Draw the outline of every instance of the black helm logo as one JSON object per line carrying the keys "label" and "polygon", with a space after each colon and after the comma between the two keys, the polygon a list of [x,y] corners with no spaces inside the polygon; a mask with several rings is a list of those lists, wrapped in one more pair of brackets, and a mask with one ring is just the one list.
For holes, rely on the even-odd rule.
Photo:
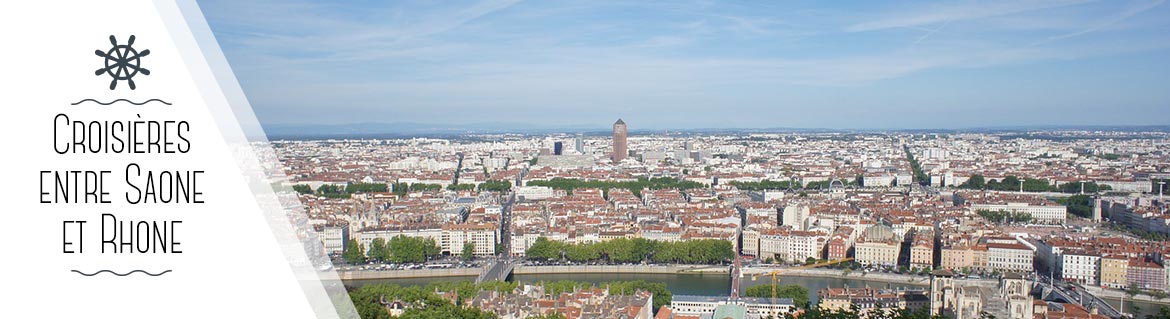
{"label": "black helm logo", "polygon": [[116,37],[112,35],[108,38],[113,46],[107,51],[95,50],[96,55],[104,58],[104,67],[96,70],[95,75],[99,76],[103,74],[108,74],[112,79],[109,88],[114,91],[119,81],[126,81],[132,91],[137,88],[132,78],[139,74],[146,75],[150,75],[150,71],[141,66],[141,58],[150,54],[150,50],[145,50],[139,51],[131,46],[135,43],[135,36],[131,35],[125,45],[117,43]]}

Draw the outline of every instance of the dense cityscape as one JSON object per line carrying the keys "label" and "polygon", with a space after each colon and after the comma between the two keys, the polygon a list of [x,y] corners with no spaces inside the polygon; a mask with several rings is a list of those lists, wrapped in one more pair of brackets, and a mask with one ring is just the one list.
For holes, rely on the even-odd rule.
{"label": "dense cityscape", "polygon": [[[880,317],[883,308],[951,318],[1117,318],[1156,311],[1170,289],[1170,216],[1162,199],[1170,173],[1170,135],[1162,131],[1100,130],[1011,130],[963,133],[903,132],[663,132],[632,134],[626,121],[617,120],[611,134],[473,134],[444,138],[280,140],[272,143],[289,179],[283,182],[298,192],[323,251],[331,257],[363,317],[409,316],[429,311],[468,311],[499,318],[762,318],[853,311],[863,317]],[[652,280],[528,282],[514,279],[525,274],[594,274],[599,273],[718,276],[729,280],[719,295],[671,294],[672,286]],[[864,286],[827,286],[820,290],[782,283],[790,277],[854,278]],[[434,281],[450,278],[445,284],[398,284],[394,281],[413,278]],[[1123,299],[1147,301],[1145,309],[1135,309]]]}

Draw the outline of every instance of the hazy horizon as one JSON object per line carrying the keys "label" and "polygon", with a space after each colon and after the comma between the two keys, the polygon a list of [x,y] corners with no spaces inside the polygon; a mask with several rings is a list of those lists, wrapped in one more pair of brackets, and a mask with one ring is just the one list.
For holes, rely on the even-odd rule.
{"label": "hazy horizon", "polygon": [[290,1],[237,2],[213,0],[199,3],[262,124],[267,127],[296,124],[424,123],[438,125],[466,125],[480,123],[521,123],[548,126],[604,126],[620,117],[631,123],[631,129],[738,128],[923,129],[1091,125],[1119,126],[1170,125],[1170,8],[1161,1],[990,1],[805,3],[732,3],[693,1],[679,3],[486,1],[451,3],[402,2],[349,4]]}

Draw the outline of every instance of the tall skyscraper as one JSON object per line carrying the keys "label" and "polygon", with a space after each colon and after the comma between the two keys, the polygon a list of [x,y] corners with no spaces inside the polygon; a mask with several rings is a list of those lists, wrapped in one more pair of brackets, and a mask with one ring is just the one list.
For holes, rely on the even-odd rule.
{"label": "tall skyscraper", "polygon": [[579,133],[576,135],[575,142],[575,150],[580,154],[584,154],[584,152],[583,134]]}
{"label": "tall skyscraper", "polygon": [[558,141],[554,143],[554,155],[563,155],[563,142]]}
{"label": "tall skyscraper", "polygon": [[613,156],[613,160],[615,163],[620,162],[626,158],[628,154],[627,143],[627,125],[623,120],[619,119],[613,126],[613,147],[614,151]]}

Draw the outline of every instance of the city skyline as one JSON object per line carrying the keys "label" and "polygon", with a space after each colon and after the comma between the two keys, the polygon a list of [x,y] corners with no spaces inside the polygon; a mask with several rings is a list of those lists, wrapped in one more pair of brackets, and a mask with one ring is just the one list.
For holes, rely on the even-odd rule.
{"label": "city skyline", "polygon": [[291,2],[245,4],[208,1],[201,6],[264,126],[295,124],[342,125],[357,123],[430,123],[453,126],[475,123],[535,123],[550,126],[608,122],[620,117],[647,129],[710,128],[779,128],[878,129],[1077,125],[1164,125],[1170,116],[1170,91],[1163,88],[1170,70],[1168,33],[1170,10],[1162,1],[1089,1],[898,3],[807,5],[708,4],[704,3],[652,4],[610,2],[562,5],[533,2],[483,2],[466,5],[388,4],[359,10],[341,5]]}

